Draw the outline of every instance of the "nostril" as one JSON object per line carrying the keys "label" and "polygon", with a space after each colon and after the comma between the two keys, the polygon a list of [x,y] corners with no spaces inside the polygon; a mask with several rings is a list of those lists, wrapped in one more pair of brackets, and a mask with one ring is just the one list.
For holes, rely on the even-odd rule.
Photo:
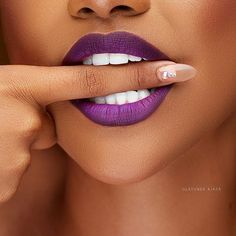
{"label": "nostril", "polygon": [[85,13],[92,13],[93,11],[93,10],[87,7],[83,8],[78,12]]}
{"label": "nostril", "polygon": [[103,19],[108,19],[109,17],[121,15],[122,16],[136,16],[144,13],[150,9],[150,0],[141,0],[137,1],[133,0],[110,0],[112,1],[104,0],[80,0],[82,1],[74,0],[70,0],[67,6],[69,11],[70,15],[77,18],[81,18],[85,19],[90,18],[96,18],[98,17]]}
{"label": "nostril", "polygon": [[87,7],[85,7],[81,9],[78,11],[78,16],[79,16],[83,18],[89,17],[87,16],[90,15],[94,13],[94,12],[91,8]]}
{"label": "nostril", "polygon": [[115,7],[110,11],[111,14],[121,12],[127,13],[134,12],[134,9],[128,6],[124,5],[120,5]]}
{"label": "nostril", "polygon": [[122,10],[120,11],[125,11],[134,10],[132,8],[124,5],[120,5],[115,7],[110,11],[112,12]]}

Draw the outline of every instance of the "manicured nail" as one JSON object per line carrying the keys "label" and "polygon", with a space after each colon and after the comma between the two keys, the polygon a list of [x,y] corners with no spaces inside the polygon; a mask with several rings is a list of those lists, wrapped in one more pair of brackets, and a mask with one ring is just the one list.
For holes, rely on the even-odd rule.
{"label": "manicured nail", "polygon": [[197,70],[193,67],[189,65],[185,64],[173,64],[169,65],[159,68],[158,72],[159,74],[159,78],[164,81],[176,81],[176,82],[180,81],[184,81],[189,80],[195,77],[197,73]]}

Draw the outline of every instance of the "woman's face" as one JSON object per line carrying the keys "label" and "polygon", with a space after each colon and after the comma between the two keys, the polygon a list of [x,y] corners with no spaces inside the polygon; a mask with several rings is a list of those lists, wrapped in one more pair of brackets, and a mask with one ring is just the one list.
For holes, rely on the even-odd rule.
{"label": "woman's face", "polygon": [[[1,8],[3,31],[11,64],[18,64],[59,66],[67,52],[78,39],[86,34],[95,32],[106,33],[114,31],[127,31],[137,34],[151,43],[177,62],[193,65],[198,71],[197,77],[187,82],[176,84],[174,86],[158,110],[153,113],[148,119],[130,126],[110,127],[98,125],[87,118],[68,101],[51,104],[48,107],[55,120],[58,138],[58,142],[71,157],[78,164],[88,173],[99,180],[109,183],[127,183],[141,180],[153,174],[183,154],[207,132],[217,128],[235,109],[234,105],[236,101],[236,85],[235,81],[236,69],[235,65],[236,57],[236,0],[221,1],[211,0],[142,0],[143,6],[139,0],[114,1],[84,0],[37,0],[0,0]],[[132,8],[150,6],[149,10],[142,14],[130,17],[120,14],[102,19],[100,14],[120,5],[125,5]],[[74,15],[78,10],[92,5],[95,15],[83,19]]]}

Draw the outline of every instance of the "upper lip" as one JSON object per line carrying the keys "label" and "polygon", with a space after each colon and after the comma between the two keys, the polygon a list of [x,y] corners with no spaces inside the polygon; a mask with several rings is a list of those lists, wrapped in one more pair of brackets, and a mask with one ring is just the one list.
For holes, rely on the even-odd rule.
{"label": "upper lip", "polygon": [[105,53],[122,53],[144,58],[148,60],[172,60],[160,50],[140,37],[132,33],[120,31],[116,31],[108,34],[95,33],[91,33],[84,36],[78,40],[66,54],[63,60],[62,65],[75,65],[82,64],[82,62],[85,58],[90,56],[94,54]]}

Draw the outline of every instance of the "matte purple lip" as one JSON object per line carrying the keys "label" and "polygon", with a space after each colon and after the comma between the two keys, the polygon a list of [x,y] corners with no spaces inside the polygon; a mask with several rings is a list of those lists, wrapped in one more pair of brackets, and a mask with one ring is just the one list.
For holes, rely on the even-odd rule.
{"label": "matte purple lip", "polygon": [[[78,40],[72,47],[66,55],[61,65],[77,65],[81,64],[85,58],[94,54],[105,53],[122,53],[152,60],[172,60],[158,49],[143,39],[131,33],[118,31],[107,34],[103,34],[95,33],[86,35]],[[76,99],[70,101],[76,107],[89,119],[98,124],[106,126],[120,126],[131,125],[144,120],[150,116],[160,105],[172,87],[173,83],[169,85],[156,88],[156,91],[146,98],[136,102],[122,105],[99,104],[83,99]]]}
{"label": "matte purple lip", "polygon": [[159,106],[171,88],[172,84],[158,89],[152,94],[144,99],[136,102],[122,105],[98,104],[93,102],[85,101],[79,99],[75,100],[72,100],[72,104],[79,108],[81,112],[87,116],[90,119],[96,123],[106,126],[122,126],[131,125],[144,120],[150,116]]}
{"label": "matte purple lip", "polygon": [[170,60],[170,58],[163,53],[158,49],[146,41],[139,37],[131,33],[125,32],[117,31],[109,34],[94,33],[86,35],[79,39],[72,47],[65,57],[62,63],[64,65],[75,65],[82,64],[83,59],[94,54],[105,53],[122,53],[131,55],[136,56],[150,60]]}

